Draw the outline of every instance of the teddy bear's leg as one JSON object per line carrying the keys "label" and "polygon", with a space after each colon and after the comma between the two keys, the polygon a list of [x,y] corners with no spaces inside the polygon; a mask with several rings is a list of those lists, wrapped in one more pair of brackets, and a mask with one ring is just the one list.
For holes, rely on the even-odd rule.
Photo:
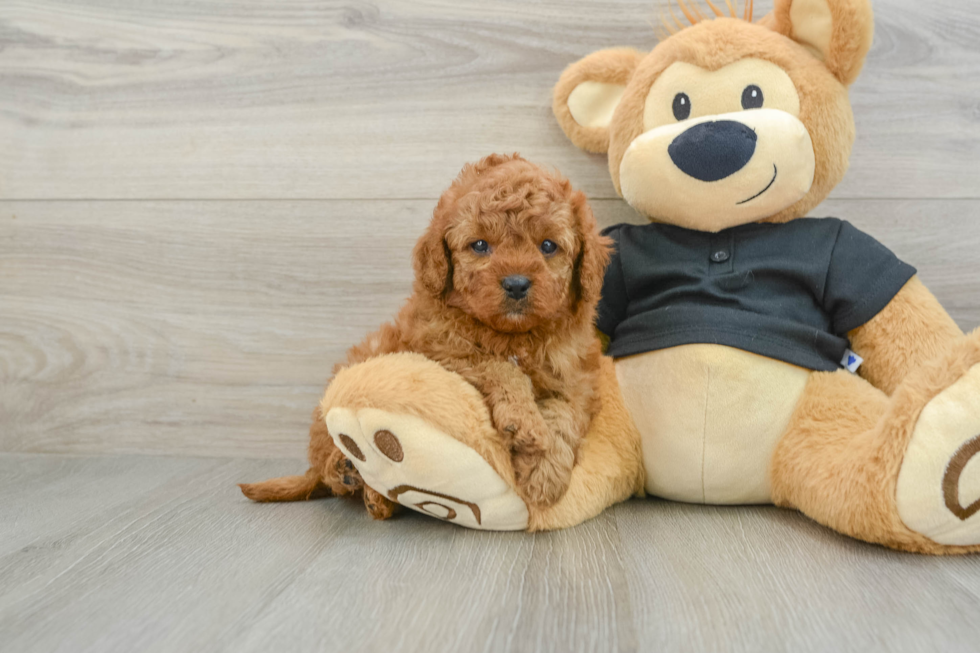
{"label": "teddy bear's leg", "polygon": [[819,522],[853,537],[903,550],[937,554],[980,551],[980,456],[974,455],[980,452],[980,330],[955,342],[943,356],[910,374],[890,398],[863,380],[844,371],[813,374],[788,429],[774,453],[771,469],[772,495],[776,504],[795,507]]}
{"label": "teddy bear's leg", "polygon": [[557,504],[546,509],[528,508],[517,493],[509,451],[503,438],[494,429],[480,393],[459,376],[418,354],[394,354],[375,358],[340,371],[328,389],[321,405],[327,428],[339,451],[356,467],[368,488],[412,509],[470,528],[493,530],[541,530],[571,526],[592,517],[613,503],[623,500],[643,488],[639,437],[620,399],[611,360],[603,360],[602,410],[581,447],[569,490]]}
{"label": "teddy bear's leg", "polygon": [[418,354],[392,354],[374,358],[339,371],[326,392],[320,407],[327,429],[338,451],[352,463],[370,490],[366,496],[385,497],[410,508],[466,527],[491,530],[523,530],[528,527],[529,511],[515,491],[512,466],[504,443],[490,424],[489,414],[478,391],[460,377]]}

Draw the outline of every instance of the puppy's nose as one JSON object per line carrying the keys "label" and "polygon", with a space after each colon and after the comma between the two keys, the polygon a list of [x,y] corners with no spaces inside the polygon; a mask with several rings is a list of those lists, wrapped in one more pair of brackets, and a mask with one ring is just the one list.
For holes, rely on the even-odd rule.
{"label": "puppy's nose", "polygon": [[531,285],[531,281],[526,277],[519,275],[512,275],[506,277],[500,282],[508,297],[515,299],[521,299],[526,296]]}

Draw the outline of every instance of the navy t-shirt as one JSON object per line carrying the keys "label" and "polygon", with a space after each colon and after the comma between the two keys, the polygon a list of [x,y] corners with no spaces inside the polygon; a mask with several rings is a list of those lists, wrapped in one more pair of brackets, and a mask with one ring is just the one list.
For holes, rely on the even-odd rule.
{"label": "navy t-shirt", "polygon": [[844,220],[803,218],[784,224],[748,224],[713,233],[660,224],[613,226],[603,231],[615,241],[615,251],[605,276],[597,327],[610,338],[609,355],[620,357],[686,344],[711,343],[734,347],[810,369],[828,371],[838,369],[848,347],[847,332],[864,324],[880,312],[917,271],[897,258],[891,251]]}

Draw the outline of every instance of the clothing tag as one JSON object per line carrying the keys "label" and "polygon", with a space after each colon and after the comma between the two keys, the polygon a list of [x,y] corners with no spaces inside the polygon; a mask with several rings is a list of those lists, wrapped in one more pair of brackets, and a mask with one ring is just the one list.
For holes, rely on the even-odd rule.
{"label": "clothing tag", "polygon": [[863,358],[858,355],[849,349],[846,349],[840,365],[852,373],[856,373],[863,362]]}

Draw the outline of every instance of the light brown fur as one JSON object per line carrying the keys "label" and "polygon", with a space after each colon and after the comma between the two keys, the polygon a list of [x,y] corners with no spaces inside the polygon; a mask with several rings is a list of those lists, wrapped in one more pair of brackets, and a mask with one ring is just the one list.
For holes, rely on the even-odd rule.
{"label": "light brown fur", "polygon": [[866,361],[859,370],[860,375],[890,396],[916,366],[939,358],[946,353],[950,343],[962,337],[963,333],[934,296],[916,276],[912,278],[882,311],[868,322],[848,333],[853,350],[861,352]]}
{"label": "light brown fur", "polygon": [[[609,244],[597,234],[595,222],[584,195],[573,189],[568,181],[516,156],[492,155],[464,169],[438,202],[430,227],[416,245],[413,261],[416,274],[414,293],[393,323],[386,324],[349,351],[345,367],[388,353],[417,351],[474,385],[489,406],[491,419],[511,454],[519,492],[530,505],[553,505],[565,492],[580,443],[600,405],[597,383],[601,349],[592,328]],[[361,490],[362,483],[355,470],[334,445],[318,407],[311,430],[310,471],[303,477],[289,477],[241,487],[245,495],[258,501],[304,499],[325,486],[334,494],[350,494]],[[532,281],[526,299],[511,300],[501,288],[502,278],[519,274]],[[365,498],[374,517],[387,517],[393,506],[374,492]],[[544,239],[558,244],[558,251],[548,256],[539,250]],[[487,241],[492,251],[482,255],[471,247],[476,241]]]}
{"label": "light brown fur", "polygon": [[574,120],[568,107],[568,99],[573,90],[583,82],[592,80],[625,85],[645,55],[631,48],[614,48],[597,52],[587,56],[566,70],[555,89],[553,96],[553,110],[560,124],[570,139],[583,149],[596,153],[606,153],[609,148],[609,129],[602,127],[587,127],[580,125]]}
{"label": "light brown fur", "polygon": [[965,375],[970,368],[980,363],[980,330],[968,336],[948,341],[940,355],[926,363],[904,380],[891,398],[862,379],[843,371],[813,374],[788,430],[774,453],[771,471],[774,504],[797,508],[815,520],[852,537],[906,551],[933,554],[956,554],[980,551],[980,546],[952,546],[939,544],[907,528],[899,517],[895,502],[898,475],[912,432],[920,413],[929,401]]}
{"label": "light brown fur", "polygon": [[[847,87],[857,79],[873,40],[874,22],[873,14],[870,4],[862,2],[831,2],[828,4],[833,25],[828,53],[820,57],[825,67]],[[765,23],[771,29],[789,38],[796,38],[790,18],[792,2],[783,1],[775,3],[774,10]]]}

